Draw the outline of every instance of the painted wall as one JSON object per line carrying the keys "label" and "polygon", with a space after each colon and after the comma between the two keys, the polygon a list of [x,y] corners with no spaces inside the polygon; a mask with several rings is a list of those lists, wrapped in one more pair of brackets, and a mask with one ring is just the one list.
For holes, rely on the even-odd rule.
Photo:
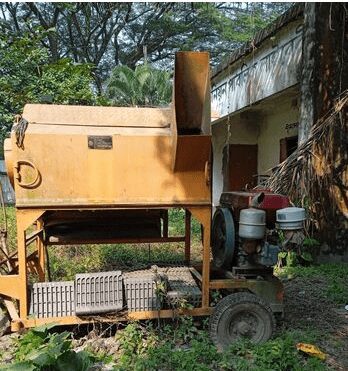
{"label": "painted wall", "polygon": [[243,111],[217,121],[212,125],[213,159],[213,207],[217,207],[223,188],[223,175],[222,171],[223,159],[223,150],[227,143],[236,144],[258,144],[258,175],[270,175],[270,169],[279,163],[280,147],[280,139],[297,135],[298,129],[299,112],[297,95],[299,94],[296,87],[286,90],[277,96],[268,98],[256,106],[251,106]]}
{"label": "painted wall", "polygon": [[275,35],[264,41],[263,44],[248,55],[235,63],[213,79],[211,92],[212,102],[212,109],[217,111],[222,117],[284,90],[298,83],[298,68],[301,60],[302,52],[302,19],[291,23],[282,29]]}
{"label": "painted wall", "polygon": [[213,207],[216,207],[219,203],[220,196],[223,189],[223,175],[222,171],[223,161],[223,150],[227,143],[238,144],[256,144],[259,133],[259,126],[256,121],[248,119],[248,116],[244,114],[238,114],[227,119],[222,120],[212,126],[213,161]]}
{"label": "painted wall", "polygon": [[298,131],[299,109],[297,106],[297,99],[292,99],[286,94],[272,102],[273,110],[265,110],[265,114],[260,124],[260,131],[257,139],[258,147],[258,174],[263,175],[270,175],[270,169],[278,164],[279,164],[280,148],[280,139],[288,137],[296,136]]}

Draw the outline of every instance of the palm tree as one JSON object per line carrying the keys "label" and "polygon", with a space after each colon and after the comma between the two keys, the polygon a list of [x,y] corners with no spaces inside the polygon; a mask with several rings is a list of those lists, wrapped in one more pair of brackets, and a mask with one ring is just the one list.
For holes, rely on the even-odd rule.
{"label": "palm tree", "polygon": [[129,106],[157,106],[166,105],[171,102],[172,90],[172,84],[170,80],[170,73],[168,72],[156,69],[146,63],[145,65],[138,66],[133,70],[127,66],[124,65],[115,67],[107,84],[107,95],[114,105]]}

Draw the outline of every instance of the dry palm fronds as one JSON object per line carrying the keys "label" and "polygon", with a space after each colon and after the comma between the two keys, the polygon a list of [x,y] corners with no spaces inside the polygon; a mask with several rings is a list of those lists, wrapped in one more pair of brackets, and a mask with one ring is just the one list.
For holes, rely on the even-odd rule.
{"label": "dry palm fronds", "polygon": [[346,111],[348,100],[348,89],[337,98],[333,108],[312,126],[308,139],[299,145],[297,150],[283,162],[277,166],[268,181],[267,186],[274,191],[289,195],[291,200],[303,206],[307,206],[319,226],[337,223],[338,214],[347,219],[348,198],[347,194],[348,186],[348,175],[347,171],[348,157],[347,151],[348,145],[347,139],[348,135],[346,116]]}

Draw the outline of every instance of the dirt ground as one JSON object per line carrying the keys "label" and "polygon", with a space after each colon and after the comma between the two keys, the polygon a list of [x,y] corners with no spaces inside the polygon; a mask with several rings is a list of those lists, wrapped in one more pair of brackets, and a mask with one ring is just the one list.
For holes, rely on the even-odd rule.
{"label": "dirt ground", "polygon": [[[325,291],[327,283],[324,278],[305,278],[307,279],[298,278],[288,279],[284,280],[285,292],[285,306],[286,310],[285,319],[276,331],[280,334],[284,329],[297,330],[312,330],[319,334],[319,341],[315,345],[319,347],[327,356],[326,363],[330,369],[342,371],[348,369],[348,312],[343,306],[339,307],[335,305],[328,299],[323,299],[321,294]],[[118,350],[118,345],[114,337],[100,337],[92,332],[88,335],[75,342],[75,348],[82,349],[89,347],[96,351],[103,350],[110,354],[115,354]],[[3,336],[0,340],[0,364],[9,363],[13,358],[12,352],[14,348],[13,341],[19,335],[13,334]]]}
{"label": "dirt ground", "polygon": [[285,328],[292,329],[308,329],[316,331],[321,334],[319,343],[314,345],[318,346],[327,356],[327,364],[331,369],[338,370],[348,370],[348,312],[343,305],[339,307],[327,299],[323,299],[322,294],[325,290],[327,285],[324,278],[315,277],[310,279],[295,278],[284,282],[285,290],[285,305],[286,311],[284,324]]}

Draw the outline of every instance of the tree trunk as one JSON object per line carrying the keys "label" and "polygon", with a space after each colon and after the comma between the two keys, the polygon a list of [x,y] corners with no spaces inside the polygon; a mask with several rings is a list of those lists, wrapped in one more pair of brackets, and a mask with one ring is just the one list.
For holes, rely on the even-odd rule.
{"label": "tree trunk", "polygon": [[[333,107],[338,96],[348,88],[348,66],[347,13],[344,3],[305,3],[304,15],[303,47],[302,68],[300,117],[299,130],[299,143],[307,139],[312,126]],[[340,252],[347,247],[348,233],[348,208],[347,191],[348,187],[347,158],[347,107],[341,113],[330,130],[330,148],[324,148],[320,144],[312,149],[317,161],[313,168],[321,181],[309,185],[319,197],[313,205],[320,231],[321,239],[326,241],[329,246],[328,252]],[[329,189],[323,189],[323,184],[327,184],[328,178],[330,185]]]}
{"label": "tree trunk", "polygon": [[312,125],[332,107],[335,98],[342,92],[348,88],[348,69],[343,67],[347,64],[348,43],[347,42],[347,12],[344,7],[344,3],[305,3],[304,16],[304,25],[302,51],[301,101],[300,111],[299,142],[306,140]]}

